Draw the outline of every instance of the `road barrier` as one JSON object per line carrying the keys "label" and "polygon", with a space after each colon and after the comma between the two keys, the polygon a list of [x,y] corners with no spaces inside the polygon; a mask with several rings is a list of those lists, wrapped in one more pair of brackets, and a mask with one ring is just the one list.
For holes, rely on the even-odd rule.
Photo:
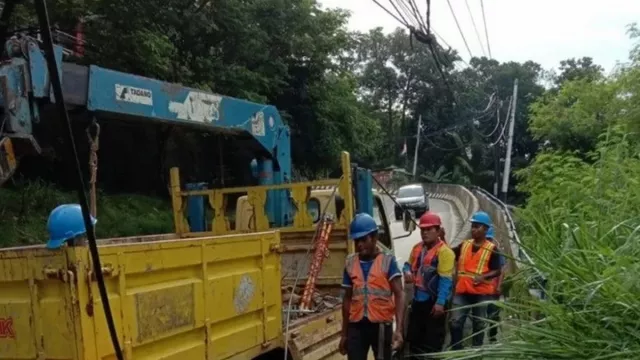
{"label": "road barrier", "polygon": [[470,238],[470,233],[471,225],[469,221],[471,215],[480,209],[478,200],[469,189],[461,185],[447,184],[425,183],[423,185],[430,198],[437,198],[448,200],[454,204],[459,215],[456,228],[460,230],[455,234],[451,234],[451,244],[455,246],[465,240]]}
{"label": "road barrier", "polygon": [[451,236],[453,246],[470,237],[470,224],[469,220],[472,214],[479,210],[483,210],[489,214],[493,221],[496,239],[500,242],[500,246],[508,260],[509,265],[508,272],[514,273],[520,270],[523,264],[529,264],[536,274],[528,279],[528,290],[531,295],[540,299],[544,299],[544,290],[546,283],[546,278],[539,270],[535,268],[533,260],[525,250],[517,233],[515,223],[511,215],[511,208],[492,194],[481,188],[474,186],[468,188],[462,185],[448,184],[425,183],[423,185],[430,198],[443,199],[453,203],[459,215],[457,227],[458,233]]}

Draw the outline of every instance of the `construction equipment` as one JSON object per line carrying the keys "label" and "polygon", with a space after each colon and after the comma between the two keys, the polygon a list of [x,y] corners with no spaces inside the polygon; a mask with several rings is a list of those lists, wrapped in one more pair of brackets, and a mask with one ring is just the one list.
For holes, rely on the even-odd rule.
{"label": "construction equipment", "polygon": [[[261,354],[276,352],[287,346],[293,360],[337,358],[342,314],[338,299],[346,257],[354,249],[348,235],[348,226],[356,210],[353,192],[354,181],[348,153],[342,153],[342,177],[312,182],[224,189],[184,190],[181,186],[178,169],[172,170],[171,187],[176,233],[150,236],[100,240],[98,248],[120,342],[127,359],[252,359]],[[26,359],[51,358],[76,360],[113,358],[113,348],[105,334],[104,311],[100,305],[87,246],[72,246],[50,251],[41,246],[0,249],[0,323],[4,324],[4,337],[0,337],[0,347],[6,357]],[[244,190],[254,211],[243,215],[255,217],[255,227],[250,230],[229,228],[224,214],[214,214],[214,227],[203,232],[192,232],[186,220],[189,211],[185,205],[189,198],[202,196],[218,206],[225,194]],[[310,258],[316,226],[309,215],[307,189],[329,186],[344,200],[344,207],[333,223],[326,248],[331,254],[316,271],[310,271]],[[271,230],[263,205],[267,192],[275,189],[286,189],[290,191],[298,208],[291,226]],[[381,246],[393,252],[393,239],[390,235],[390,222],[381,198],[373,196],[374,217],[379,225]],[[289,307],[285,299],[296,294],[296,281],[301,288],[314,276],[313,306],[304,311]],[[320,201],[326,204],[324,190],[315,190]]]}
{"label": "construction equipment", "polygon": [[[289,131],[273,106],[257,104],[160,81],[93,66],[83,66],[63,62],[63,48],[55,46],[55,59],[63,81],[63,91],[68,107],[87,111],[100,120],[113,118],[178,124],[208,131],[220,131],[253,140],[260,186],[216,189],[181,183],[178,168],[171,170],[171,195],[176,233],[149,237],[102,240],[99,245],[99,257],[111,300],[110,306],[126,358],[166,358],[248,359],[288,346],[294,360],[317,359],[337,355],[341,318],[341,310],[334,305],[311,311],[308,317],[290,319],[293,309],[283,305],[281,288],[306,283],[309,277],[317,290],[332,296],[339,292],[345,258],[354,248],[348,238],[348,225],[356,212],[367,212],[379,218],[381,245],[392,251],[393,241],[389,220],[380,197],[372,195],[371,172],[351,164],[348,153],[342,153],[341,178],[305,183],[291,183],[291,160]],[[0,348],[11,358],[101,359],[113,357],[113,348],[105,337],[104,311],[97,301],[89,251],[84,245],[52,251],[37,246],[0,250],[0,322],[7,336],[0,337]],[[18,35],[7,42],[6,48],[10,58],[0,66],[0,103],[4,118],[0,141],[0,180],[6,181],[17,166],[20,158],[29,152],[40,153],[40,148],[33,132],[36,123],[45,121],[41,107],[56,100],[51,93],[47,67],[37,39]],[[337,212],[326,247],[333,255],[310,274],[307,260],[317,224],[311,217],[310,201],[320,185],[338,189],[337,196],[325,199]],[[244,192],[250,211],[241,212],[232,227],[225,211],[225,195]],[[208,217],[205,204],[215,211]],[[56,326],[55,331],[43,331],[48,326]],[[248,230],[237,224],[252,224]]]}
{"label": "construction equipment", "polygon": [[[261,185],[284,184],[291,181],[290,133],[275,107],[215,94],[175,84],[107,69],[94,65],[86,66],[63,62],[63,47],[56,45],[54,49],[56,62],[62,79],[64,97],[68,108],[75,111],[84,109],[96,118],[175,124],[200,129],[205,132],[221,132],[252,140]],[[52,93],[46,62],[38,39],[17,34],[4,44],[9,58],[0,67],[0,103],[3,119],[0,123],[0,185],[6,181],[15,170],[21,157],[29,153],[40,153],[40,148],[34,134],[34,127],[39,123],[48,120],[41,109],[48,104],[56,102]],[[267,210],[274,225],[282,226],[291,220],[286,217],[289,211],[286,191],[274,190],[267,195]]]}

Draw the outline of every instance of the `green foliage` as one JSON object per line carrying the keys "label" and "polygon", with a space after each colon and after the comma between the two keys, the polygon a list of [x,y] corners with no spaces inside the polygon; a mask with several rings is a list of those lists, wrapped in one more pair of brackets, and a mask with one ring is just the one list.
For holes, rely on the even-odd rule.
{"label": "green foliage", "polygon": [[589,79],[579,78],[564,83],[558,92],[550,92],[531,106],[530,130],[536,140],[543,141],[548,140],[554,149],[574,149],[584,151],[589,151],[593,149],[597,141],[597,137],[609,126],[614,124],[619,111],[619,102],[615,100],[619,92],[618,85],[615,80],[603,81],[594,81]]}
{"label": "green foliage", "polygon": [[[498,345],[455,354],[456,358],[514,359],[636,359],[640,353],[640,344],[636,337],[639,327],[636,319],[640,314],[640,285],[635,274],[639,269],[640,243],[637,230],[640,225],[640,193],[637,180],[640,176],[640,148],[638,142],[630,138],[621,129],[612,129],[603,135],[595,151],[584,160],[570,153],[551,152],[540,154],[530,168],[519,175],[524,178],[520,185],[530,196],[526,207],[518,213],[520,220],[519,232],[533,259],[536,268],[547,276],[546,301],[534,300],[522,294],[507,301],[504,305],[507,314],[518,315],[501,323],[503,337]],[[526,318],[524,314],[537,315],[536,319]]]}
{"label": "green foliage", "polygon": [[559,69],[561,74],[554,80],[557,87],[567,82],[579,79],[590,81],[596,81],[601,79],[604,77],[603,73],[604,69],[600,66],[593,63],[593,59],[590,57],[583,57],[579,59],[573,58],[561,61]]}
{"label": "green foliage", "polygon": [[[519,185],[520,189],[530,194],[523,214],[546,214],[553,220],[552,224],[567,224],[570,228],[582,224],[590,224],[602,230],[607,231],[624,219],[632,219],[638,215],[640,194],[638,183],[640,176],[640,161],[638,144],[617,127],[604,135],[596,150],[583,159],[574,154],[555,152],[540,153],[531,167],[518,173],[522,180]],[[528,245],[538,248],[533,242]]]}
{"label": "green foliage", "polygon": [[[44,243],[48,237],[46,227],[48,216],[51,210],[60,204],[77,202],[77,197],[75,193],[65,192],[41,181],[30,181],[18,184],[17,188],[7,189],[0,189],[0,247],[24,245]],[[165,201],[138,195],[116,195],[108,196],[98,194],[98,222],[96,226],[96,234],[98,238],[104,238],[169,233],[173,232],[173,221],[170,204]]]}
{"label": "green foliage", "polygon": [[[524,272],[535,268],[544,274],[547,281],[545,301],[534,300],[521,293],[504,304],[508,314],[520,315],[502,323],[503,337],[500,343],[471,353],[457,354],[458,358],[511,359],[631,359],[640,356],[640,344],[637,340],[640,290],[636,275],[640,250],[638,231],[640,224],[640,140],[637,131],[637,101],[638,91],[636,83],[640,63],[634,63],[610,78],[600,80],[581,76],[564,81],[559,89],[553,90],[532,107],[532,131],[539,140],[553,139],[550,147],[538,154],[531,165],[517,172],[519,190],[528,195],[526,206],[518,210],[519,234],[534,264],[523,264]],[[522,314],[537,314],[536,320],[527,319]],[[580,142],[572,141],[571,136],[580,138]]]}

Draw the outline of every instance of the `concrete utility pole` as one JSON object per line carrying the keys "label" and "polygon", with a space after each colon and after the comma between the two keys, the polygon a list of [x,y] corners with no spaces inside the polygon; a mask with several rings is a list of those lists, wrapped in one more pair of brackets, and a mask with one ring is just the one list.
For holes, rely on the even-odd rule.
{"label": "concrete utility pole", "polygon": [[515,120],[516,109],[518,88],[518,81],[517,77],[514,81],[514,87],[512,100],[511,113],[511,121],[509,125],[509,129],[507,147],[504,169],[503,177],[502,190],[502,199],[505,204],[507,200],[507,196],[509,181],[510,170],[511,164],[511,158]]}
{"label": "concrete utility pole", "polygon": [[417,131],[416,136],[416,145],[414,151],[413,173],[414,180],[418,177],[416,173],[417,169],[418,151],[420,139],[421,131],[421,127],[422,123],[421,122],[422,117],[420,114],[418,121]]}

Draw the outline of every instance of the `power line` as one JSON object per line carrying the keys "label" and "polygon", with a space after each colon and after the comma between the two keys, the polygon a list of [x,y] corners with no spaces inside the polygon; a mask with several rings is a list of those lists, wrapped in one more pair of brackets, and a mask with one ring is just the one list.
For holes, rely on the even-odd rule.
{"label": "power line", "polygon": [[481,50],[484,56],[486,56],[486,54],[480,35],[477,28],[473,14],[469,5],[468,0],[465,0],[466,7],[470,17],[477,39],[479,42]]}
{"label": "power line", "polygon": [[[504,139],[504,135],[506,127],[509,122],[508,119],[508,115],[510,114],[512,102],[512,98],[510,95],[509,100],[509,106],[507,111],[507,115],[505,118],[504,125],[499,136],[497,137],[496,141],[490,144],[489,147],[497,145],[500,141]],[[499,113],[499,108],[498,111]]]}
{"label": "power line", "polygon": [[[437,41],[446,45],[450,49],[454,49],[431,25],[429,20],[427,20],[428,24],[425,24],[425,22],[419,14],[419,12],[414,0],[389,0],[389,2],[395,11],[395,13],[391,10],[383,5],[377,0],[373,0],[374,3],[399,23],[417,35],[421,32],[424,39],[429,38],[426,34],[433,33],[438,38]],[[461,69],[456,62],[447,59],[447,63],[452,63],[459,71]],[[466,60],[459,58],[459,60],[467,66],[470,66]],[[426,14],[430,15],[430,10],[428,10]],[[418,35],[416,39],[421,40]],[[425,31],[428,27],[429,32]],[[408,5],[405,1],[410,3]]]}
{"label": "power line", "polygon": [[465,46],[468,51],[471,58],[473,58],[473,56],[466,39],[455,14],[455,12],[450,2],[450,0],[446,0],[453,16],[455,22],[462,38],[464,42]]}
{"label": "power line", "polygon": [[484,5],[483,0],[480,0],[481,7],[484,26],[485,31],[486,43],[490,59],[492,58],[491,49],[489,39],[487,24],[485,14]]}
{"label": "power line", "polygon": [[[373,0],[375,4],[376,4],[389,15],[393,17],[398,22],[406,27],[410,27],[410,26],[403,17],[402,21],[398,16],[397,16],[391,12],[391,11],[386,8],[376,0]],[[400,13],[399,15],[402,17],[402,16]]]}

